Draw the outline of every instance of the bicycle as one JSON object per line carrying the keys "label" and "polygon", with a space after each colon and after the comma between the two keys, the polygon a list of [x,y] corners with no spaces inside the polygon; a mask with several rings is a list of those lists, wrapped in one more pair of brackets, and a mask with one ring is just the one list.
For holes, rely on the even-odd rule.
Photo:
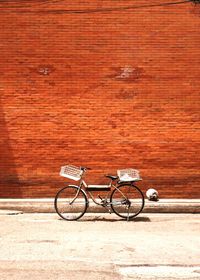
{"label": "bicycle", "polygon": [[[88,185],[83,178],[87,170],[91,168],[83,167],[78,167],[70,165],[65,166],[61,167],[60,175],[75,181],[79,181],[79,185],[72,185],[70,184],[59,190],[55,197],[54,204],[57,214],[62,218],[69,221],[78,220],[85,214],[89,206],[89,198],[91,198],[94,203],[107,209],[111,214],[111,210],[117,215],[122,218],[128,220],[135,218],[144,208],[144,196],[142,192],[134,183],[141,180],[138,170],[132,169],[117,170],[117,176],[109,175],[104,175],[111,180],[108,185]],[[98,192],[98,198],[94,198],[94,194],[91,192]],[[106,192],[106,196],[102,197],[102,192]]]}

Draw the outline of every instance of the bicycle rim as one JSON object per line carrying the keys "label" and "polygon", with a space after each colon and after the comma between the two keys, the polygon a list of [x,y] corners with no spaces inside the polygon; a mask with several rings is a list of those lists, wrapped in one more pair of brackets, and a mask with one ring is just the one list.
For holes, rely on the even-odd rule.
{"label": "bicycle rim", "polygon": [[62,218],[69,221],[77,220],[83,216],[87,209],[88,200],[84,192],[79,188],[75,186],[67,186],[59,191],[56,196],[54,202],[55,209],[58,215]]}
{"label": "bicycle rim", "polygon": [[128,220],[133,218],[135,217],[143,210],[144,206],[144,196],[140,189],[132,184],[129,184],[125,183],[127,184],[122,184],[112,191],[111,198],[110,197],[111,203],[111,207],[114,213],[115,213],[119,216]]}

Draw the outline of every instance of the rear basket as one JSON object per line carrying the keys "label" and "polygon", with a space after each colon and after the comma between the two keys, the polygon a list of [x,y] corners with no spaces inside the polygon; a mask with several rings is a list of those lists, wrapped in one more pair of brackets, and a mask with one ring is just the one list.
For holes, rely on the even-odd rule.
{"label": "rear basket", "polygon": [[76,181],[80,180],[83,173],[83,171],[78,167],[70,165],[65,165],[67,166],[62,166],[60,172],[60,176],[65,177],[69,179],[75,180]]}
{"label": "rear basket", "polygon": [[129,169],[118,170],[117,173],[120,180],[120,181],[125,182],[136,181],[143,180],[140,177],[139,172],[138,170],[132,169],[131,168]]}

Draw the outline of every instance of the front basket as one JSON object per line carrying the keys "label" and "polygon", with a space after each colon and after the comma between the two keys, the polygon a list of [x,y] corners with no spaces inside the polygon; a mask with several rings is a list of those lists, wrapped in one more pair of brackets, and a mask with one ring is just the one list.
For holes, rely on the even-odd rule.
{"label": "front basket", "polygon": [[67,166],[62,166],[60,172],[60,176],[65,177],[69,179],[77,181],[80,180],[83,173],[83,171],[78,167],[70,165],[65,165]]}

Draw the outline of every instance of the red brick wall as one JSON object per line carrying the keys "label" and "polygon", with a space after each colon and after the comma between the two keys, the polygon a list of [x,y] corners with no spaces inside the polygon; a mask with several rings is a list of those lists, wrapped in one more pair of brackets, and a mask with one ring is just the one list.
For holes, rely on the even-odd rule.
{"label": "red brick wall", "polygon": [[[117,9],[126,6],[133,5],[133,1],[70,1],[38,1],[0,1],[0,8],[0,165],[0,197],[52,197],[65,181],[59,174],[60,166],[69,163],[76,165],[85,165],[94,169],[88,174],[88,182],[106,183],[103,173],[115,173],[117,168],[132,167],[141,170],[142,183],[138,184],[144,192],[150,187],[155,187],[163,198],[200,198],[199,147],[199,121],[200,49],[200,8],[190,3],[160,7],[129,9]],[[171,2],[167,0],[134,1],[134,5]],[[114,10],[100,10],[114,6]]]}

